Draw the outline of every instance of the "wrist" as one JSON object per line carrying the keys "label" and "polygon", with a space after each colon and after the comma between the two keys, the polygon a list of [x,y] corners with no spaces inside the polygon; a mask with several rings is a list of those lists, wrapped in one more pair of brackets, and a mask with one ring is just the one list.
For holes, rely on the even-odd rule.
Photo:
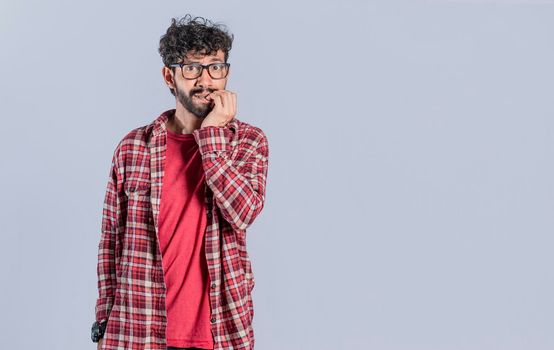
{"label": "wrist", "polygon": [[221,127],[223,126],[212,124],[202,124],[200,128],[215,127]]}

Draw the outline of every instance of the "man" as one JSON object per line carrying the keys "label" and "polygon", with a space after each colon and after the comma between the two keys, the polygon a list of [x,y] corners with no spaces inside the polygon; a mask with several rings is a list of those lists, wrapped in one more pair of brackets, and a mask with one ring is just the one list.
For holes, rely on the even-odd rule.
{"label": "man", "polygon": [[174,19],[160,41],[159,51],[163,59],[162,77],[176,99],[176,108],[164,112],[150,124],[132,130],[119,142],[113,156],[104,204],[97,266],[99,295],[95,307],[96,319],[92,332],[93,341],[99,341],[98,349],[254,349],[252,290],[255,282],[246,248],[246,231],[264,207],[266,178],[268,165],[268,141],[262,130],[236,118],[236,94],[225,89],[231,66],[227,61],[233,38],[223,27],[201,18],[188,15],[178,21]]}

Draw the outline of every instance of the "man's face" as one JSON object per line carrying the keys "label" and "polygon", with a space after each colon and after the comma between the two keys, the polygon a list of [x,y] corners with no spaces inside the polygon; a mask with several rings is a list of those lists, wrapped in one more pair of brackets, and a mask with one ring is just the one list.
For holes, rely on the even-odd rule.
{"label": "man's face", "polygon": [[[207,94],[217,90],[224,90],[229,76],[223,79],[212,79],[208,73],[207,69],[203,69],[201,76],[192,80],[185,79],[182,74],[181,68],[177,67],[175,70],[174,78],[176,90],[176,97],[178,101],[183,107],[194,115],[199,118],[204,118],[210,113],[213,108],[213,102],[205,98]],[[224,51],[218,50],[215,54],[206,56],[206,55],[196,53],[188,54],[182,63],[197,63],[205,65],[217,62],[224,63]]]}

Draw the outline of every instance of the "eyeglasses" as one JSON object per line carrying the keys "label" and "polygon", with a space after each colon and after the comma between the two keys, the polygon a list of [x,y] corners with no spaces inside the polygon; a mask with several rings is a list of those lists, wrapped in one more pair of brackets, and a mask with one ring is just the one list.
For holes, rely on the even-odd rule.
{"label": "eyeglasses", "polygon": [[228,74],[230,63],[225,63],[217,62],[206,65],[202,65],[198,63],[185,64],[183,63],[172,64],[168,67],[180,67],[182,72],[183,78],[190,80],[200,77],[204,69],[207,69],[208,73],[212,79],[221,79],[225,78]]}

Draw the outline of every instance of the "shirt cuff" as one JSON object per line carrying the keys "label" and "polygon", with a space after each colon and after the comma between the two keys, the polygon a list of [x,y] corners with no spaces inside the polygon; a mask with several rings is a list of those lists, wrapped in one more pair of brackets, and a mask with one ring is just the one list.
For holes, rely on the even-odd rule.
{"label": "shirt cuff", "polygon": [[202,155],[213,152],[225,152],[231,150],[230,140],[231,140],[232,133],[229,129],[225,127],[211,126],[206,126],[193,131],[193,134],[197,143],[199,147],[200,152]]}

